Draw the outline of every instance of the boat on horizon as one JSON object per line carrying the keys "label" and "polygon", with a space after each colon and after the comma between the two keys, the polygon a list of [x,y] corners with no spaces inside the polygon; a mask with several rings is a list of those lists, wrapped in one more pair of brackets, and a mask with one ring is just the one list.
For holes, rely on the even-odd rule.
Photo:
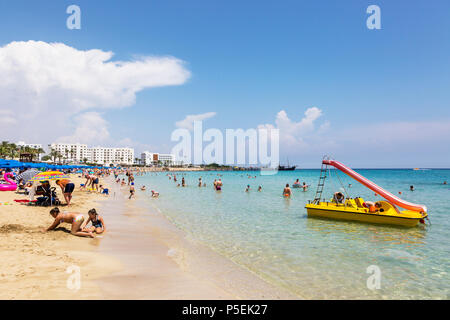
{"label": "boat on horizon", "polygon": [[295,164],[294,166],[290,166],[289,164],[289,160],[287,160],[287,166],[282,165],[278,165],[278,170],[281,171],[292,171],[296,169],[296,168]]}

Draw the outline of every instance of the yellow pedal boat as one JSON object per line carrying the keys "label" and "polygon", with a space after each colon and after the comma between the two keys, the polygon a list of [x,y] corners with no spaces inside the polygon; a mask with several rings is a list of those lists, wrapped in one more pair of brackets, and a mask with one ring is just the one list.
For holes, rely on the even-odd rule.
{"label": "yellow pedal boat", "polygon": [[[401,199],[385,190],[377,185],[341,163],[335,160],[323,159],[322,166],[315,198],[305,206],[308,217],[316,217],[355,221],[370,223],[393,225],[409,227],[417,226],[419,222],[424,224],[424,219],[428,219],[427,207],[423,205],[411,203]],[[322,194],[327,174],[327,166],[332,166],[348,175],[387,200],[388,201],[366,202],[360,197],[354,198],[347,198],[340,192],[336,192],[331,202],[323,201]],[[395,206],[398,206],[406,210],[401,211]]]}
{"label": "yellow pedal boat", "polygon": [[346,220],[370,223],[390,225],[395,225],[407,227],[415,227],[420,222],[424,223],[424,220],[427,216],[427,214],[409,210],[400,211],[387,201],[377,201],[379,205],[375,212],[370,212],[369,208],[364,207],[364,201],[361,197],[354,199],[346,199],[345,203],[341,204],[334,202],[328,202],[310,203],[305,206],[307,210],[308,217],[312,217],[329,218],[339,220]]}

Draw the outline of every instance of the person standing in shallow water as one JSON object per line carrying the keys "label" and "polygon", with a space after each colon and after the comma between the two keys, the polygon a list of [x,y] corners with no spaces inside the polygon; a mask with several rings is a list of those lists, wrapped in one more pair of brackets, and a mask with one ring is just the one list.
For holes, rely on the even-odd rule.
{"label": "person standing in shallow water", "polygon": [[130,189],[130,194],[129,198],[130,200],[133,196],[134,198],[135,192],[134,182],[131,182]]}
{"label": "person standing in shallow water", "polygon": [[186,178],[182,177],[182,187],[185,187],[185,179]]}
{"label": "person standing in shallow water", "polygon": [[283,191],[283,196],[288,197],[292,196],[291,195],[291,190],[288,183],[287,185],[286,183],[286,185]]}

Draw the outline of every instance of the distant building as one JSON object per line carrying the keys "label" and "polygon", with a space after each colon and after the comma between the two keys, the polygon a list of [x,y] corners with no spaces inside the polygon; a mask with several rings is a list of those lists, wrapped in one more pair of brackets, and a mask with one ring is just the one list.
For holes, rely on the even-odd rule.
{"label": "distant building", "polygon": [[141,164],[143,164],[147,166],[150,165],[156,165],[160,164],[164,165],[169,166],[173,165],[175,162],[175,156],[172,154],[167,154],[153,153],[148,151],[144,151],[146,152],[141,153]]}
{"label": "distant building", "polygon": [[100,164],[107,166],[111,164],[116,165],[120,164],[131,165],[134,163],[134,149],[130,148],[93,147],[89,148],[84,144],[75,143],[77,144],[54,143],[50,145],[51,150],[54,150],[60,153],[64,162],[73,162],[80,163],[84,162]]}

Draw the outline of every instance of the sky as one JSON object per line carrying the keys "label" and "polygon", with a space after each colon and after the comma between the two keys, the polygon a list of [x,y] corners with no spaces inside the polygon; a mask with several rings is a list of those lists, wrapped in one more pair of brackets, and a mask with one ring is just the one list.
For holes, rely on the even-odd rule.
{"label": "sky", "polygon": [[[230,129],[267,127],[280,129],[280,160],[304,168],[319,167],[323,156],[328,155],[353,167],[376,168],[421,167],[450,168],[450,2],[446,0],[420,1],[332,1],[235,1],[231,0],[153,1],[10,1],[0,0],[0,140],[47,144],[54,142],[79,142],[94,146],[131,146],[137,151],[169,152],[176,143],[171,140],[171,133],[178,128],[192,128],[192,120],[202,119],[204,128]],[[73,3],[81,8],[81,29],[68,29],[66,8]],[[370,5],[380,6],[381,29],[368,29],[366,21],[372,14],[365,12]]]}

